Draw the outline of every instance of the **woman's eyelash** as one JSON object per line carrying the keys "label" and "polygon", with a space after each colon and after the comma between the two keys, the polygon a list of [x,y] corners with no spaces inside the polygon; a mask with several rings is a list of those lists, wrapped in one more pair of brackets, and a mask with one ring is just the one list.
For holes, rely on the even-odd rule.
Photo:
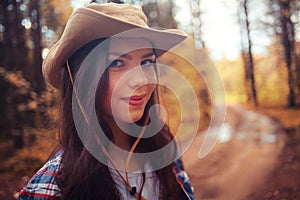
{"label": "woman's eyelash", "polygon": [[[109,64],[107,66],[111,68],[119,68],[123,66],[124,66],[124,62],[122,60],[118,59],[110,61],[106,62]],[[156,63],[156,60],[154,59],[149,59],[141,61],[140,65],[143,66],[148,67],[153,66],[154,63]]]}
{"label": "woman's eyelash", "polygon": [[155,62],[156,64],[156,61],[152,59],[147,59],[149,60],[145,60],[141,62],[141,65],[145,66],[149,66],[150,64],[152,67]]}
{"label": "woman's eyelash", "polygon": [[115,59],[117,60],[109,61],[108,63],[108,67],[121,67],[123,64],[122,60],[121,60]]}

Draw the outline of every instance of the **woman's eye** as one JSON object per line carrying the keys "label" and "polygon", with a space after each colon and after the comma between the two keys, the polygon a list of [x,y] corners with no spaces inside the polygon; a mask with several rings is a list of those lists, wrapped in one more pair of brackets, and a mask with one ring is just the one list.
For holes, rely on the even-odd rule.
{"label": "woman's eye", "polygon": [[155,63],[155,60],[149,59],[147,60],[145,60],[141,62],[141,65],[147,67],[153,67]]}
{"label": "woman's eye", "polygon": [[123,66],[123,64],[122,60],[115,60],[113,61],[107,62],[111,64],[108,65],[108,67],[113,68],[119,68]]}

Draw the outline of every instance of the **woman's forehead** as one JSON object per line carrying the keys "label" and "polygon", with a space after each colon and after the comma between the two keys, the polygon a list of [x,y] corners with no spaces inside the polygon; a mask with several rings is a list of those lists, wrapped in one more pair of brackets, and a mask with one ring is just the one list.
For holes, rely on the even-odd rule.
{"label": "woman's forehead", "polygon": [[152,51],[153,47],[152,48],[152,44],[148,39],[142,38],[134,38],[118,37],[114,37],[112,38],[111,38],[109,46],[109,52],[118,52],[125,53],[135,51],[135,50],[148,49]]}

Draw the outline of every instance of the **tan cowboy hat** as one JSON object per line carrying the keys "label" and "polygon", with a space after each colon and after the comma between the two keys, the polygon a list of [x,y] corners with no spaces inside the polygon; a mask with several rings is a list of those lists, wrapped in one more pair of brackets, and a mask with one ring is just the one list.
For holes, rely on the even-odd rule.
{"label": "tan cowboy hat", "polygon": [[147,25],[147,19],[142,10],[127,4],[117,4],[113,3],[97,4],[93,3],[83,7],[79,8],[73,12],[68,21],[64,31],[60,39],[50,50],[43,63],[42,67],[43,75],[46,81],[56,88],[61,88],[62,74],[64,64],[76,51],[89,42],[101,38],[107,38],[128,30],[136,29],[140,29],[136,35],[131,35],[131,37],[144,37],[148,39],[152,42],[154,48],[165,50],[167,50],[186,39],[187,35],[182,31],[175,29],[159,30],[151,28]]}

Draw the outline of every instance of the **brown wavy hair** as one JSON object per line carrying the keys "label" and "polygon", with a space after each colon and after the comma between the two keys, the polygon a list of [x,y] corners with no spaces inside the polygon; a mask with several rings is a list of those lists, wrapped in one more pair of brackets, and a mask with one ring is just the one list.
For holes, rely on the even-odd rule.
{"label": "brown wavy hair", "polygon": [[[111,175],[108,167],[104,164],[98,161],[86,148],[83,144],[78,134],[73,117],[72,102],[73,86],[66,66],[63,73],[62,104],[62,116],[60,136],[60,145],[63,152],[60,172],[56,175],[56,180],[61,190],[61,199],[76,199],[81,200],[86,199],[90,200],[103,199],[109,200],[122,198]],[[159,199],[179,199],[178,193],[179,188],[174,171],[174,167],[172,163],[165,167],[155,171],[159,181],[160,187]],[[141,139],[136,150],[138,152],[151,152],[161,148],[173,141],[173,137],[166,123],[160,132],[151,137]],[[76,77],[77,73],[88,54],[105,40],[103,39],[97,39],[87,44],[76,52],[69,60],[69,64],[71,71],[72,77]],[[108,82],[108,75],[107,70],[102,66],[103,74],[97,84],[95,102],[103,102],[106,95]],[[110,128],[104,119],[103,105],[100,103],[95,103],[95,108],[99,124],[107,137],[112,140],[112,133]],[[148,115],[149,110],[151,106],[159,102],[158,95],[158,89],[156,88],[146,106],[143,117],[136,123],[140,125],[143,124]],[[95,68],[99,66],[105,65],[108,49],[107,47],[106,51],[98,53],[96,63],[92,63]],[[171,157],[175,159],[176,155],[175,151],[169,153]],[[84,80],[90,77],[84,75],[80,78]],[[132,143],[137,139],[131,136]],[[145,174],[143,173],[143,179],[145,182]],[[85,94],[89,97],[89,91]]]}

